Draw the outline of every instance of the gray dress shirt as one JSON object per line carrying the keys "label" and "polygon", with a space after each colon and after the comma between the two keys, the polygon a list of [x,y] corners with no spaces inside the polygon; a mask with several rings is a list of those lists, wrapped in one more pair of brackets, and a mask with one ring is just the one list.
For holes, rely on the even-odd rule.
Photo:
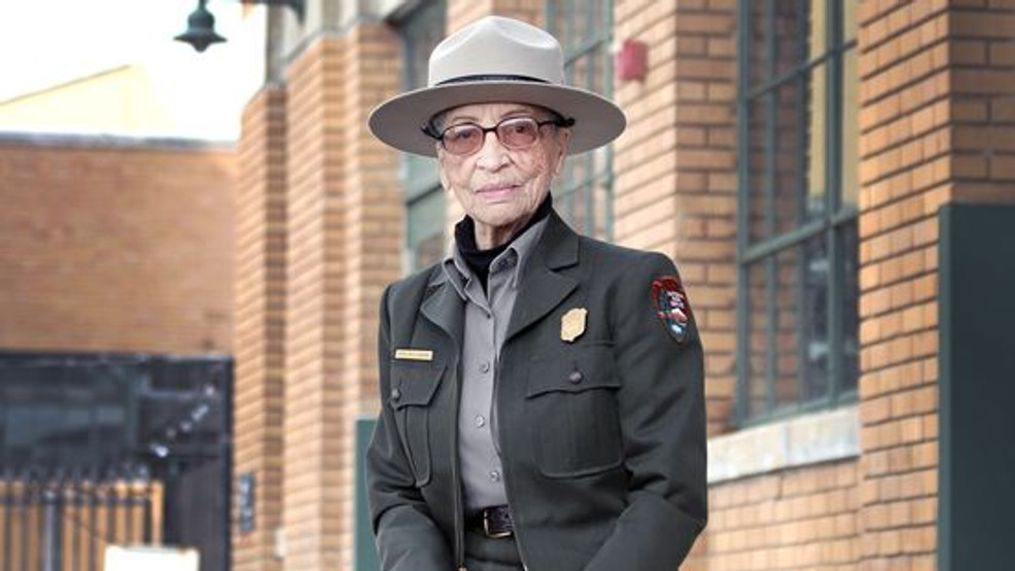
{"label": "gray dress shirt", "polygon": [[455,247],[452,256],[444,261],[443,268],[455,289],[465,302],[464,336],[461,359],[462,375],[462,390],[459,405],[459,455],[467,512],[471,513],[486,507],[508,504],[502,477],[502,466],[497,443],[495,409],[493,401],[499,355],[515,303],[521,269],[546,225],[545,219],[538,222],[517,237],[490,265],[487,293]]}

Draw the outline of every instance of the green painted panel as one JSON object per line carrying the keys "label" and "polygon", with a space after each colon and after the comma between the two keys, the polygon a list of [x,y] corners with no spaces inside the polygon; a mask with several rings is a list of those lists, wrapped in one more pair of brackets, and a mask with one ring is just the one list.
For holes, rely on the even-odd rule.
{"label": "green painted panel", "polygon": [[940,341],[938,570],[945,571],[1012,569],[1010,544],[1015,535],[1015,449],[1010,441],[1015,434],[1015,337],[1011,334],[1015,318],[1015,207],[975,205],[951,205],[941,208],[940,235],[939,325]]}
{"label": "green painted panel", "polygon": [[355,571],[378,571],[379,567],[367,500],[365,477],[366,453],[377,419],[367,417],[357,419],[355,429],[356,442],[355,481],[355,521],[354,544]]}

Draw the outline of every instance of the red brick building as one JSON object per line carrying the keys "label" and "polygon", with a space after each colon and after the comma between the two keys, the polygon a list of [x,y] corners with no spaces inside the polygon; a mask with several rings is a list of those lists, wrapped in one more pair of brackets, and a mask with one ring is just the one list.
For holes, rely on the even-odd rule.
{"label": "red brick building", "polygon": [[[371,137],[365,122],[371,107],[395,93],[425,83],[427,54],[438,38],[487,13],[519,17],[552,30],[564,44],[570,81],[612,97],[627,113],[628,129],[611,147],[572,160],[554,202],[577,229],[621,244],[664,252],[679,264],[706,348],[710,451],[710,522],[684,569],[934,569],[942,543],[939,522],[942,238],[939,211],[955,203],[1015,204],[1015,42],[1015,3],[1003,0],[814,0],[807,2],[711,0],[485,0],[339,2],[311,0],[301,21],[281,9],[270,18],[269,78],[246,110],[239,160],[237,282],[235,472],[255,477],[254,529],[233,534],[236,571],[367,569],[356,546],[356,419],[377,414],[375,337],[377,300],[385,284],[444,254],[448,227],[461,214],[439,189],[432,163],[396,154]],[[645,76],[622,79],[613,60],[629,40],[646,48]],[[997,245],[1000,257],[1015,255],[1011,234]]]}

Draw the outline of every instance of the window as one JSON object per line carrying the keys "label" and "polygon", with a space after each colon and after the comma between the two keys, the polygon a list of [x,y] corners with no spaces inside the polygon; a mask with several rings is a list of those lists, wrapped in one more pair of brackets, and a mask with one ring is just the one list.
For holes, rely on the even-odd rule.
{"label": "window", "polygon": [[751,423],[855,400],[858,370],[857,150],[857,82],[854,2],[850,0],[741,1],[739,5],[740,38],[739,61],[739,124],[738,293],[738,381],[737,418],[742,423]]}
{"label": "window", "polygon": [[[566,83],[587,89],[609,98],[612,91],[612,62],[609,47],[611,41],[613,0],[547,0],[545,7],[547,29],[560,40],[564,53]],[[568,158],[562,175],[555,184],[554,195],[556,209],[575,229],[585,234],[605,239],[612,238],[612,146],[608,146]]]}
{"label": "window", "polygon": [[[402,154],[401,177],[405,190],[406,218],[406,269],[411,272],[421,269],[442,259],[444,254],[445,207],[445,193],[439,181],[435,159],[411,154]],[[429,54],[444,36],[446,16],[446,0],[419,3],[395,24],[403,43],[403,90],[407,91],[427,84]]]}

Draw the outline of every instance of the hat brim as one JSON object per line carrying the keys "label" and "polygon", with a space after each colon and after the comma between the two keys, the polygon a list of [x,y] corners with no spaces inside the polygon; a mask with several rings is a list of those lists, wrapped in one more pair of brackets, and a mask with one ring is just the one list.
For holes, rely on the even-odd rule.
{"label": "hat brim", "polygon": [[538,105],[552,110],[564,117],[574,119],[568,154],[577,154],[602,146],[617,137],[626,127],[626,119],[622,111],[610,101],[592,92],[561,85],[518,81],[475,81],[417,89],[392,98],[379,105],[371,112],[368,122],[371,131],[383,142],[399,150],[425,156],[436,156],[436,141],[421,130],[433,116],[447,109],[469,104],[502,102]]}

